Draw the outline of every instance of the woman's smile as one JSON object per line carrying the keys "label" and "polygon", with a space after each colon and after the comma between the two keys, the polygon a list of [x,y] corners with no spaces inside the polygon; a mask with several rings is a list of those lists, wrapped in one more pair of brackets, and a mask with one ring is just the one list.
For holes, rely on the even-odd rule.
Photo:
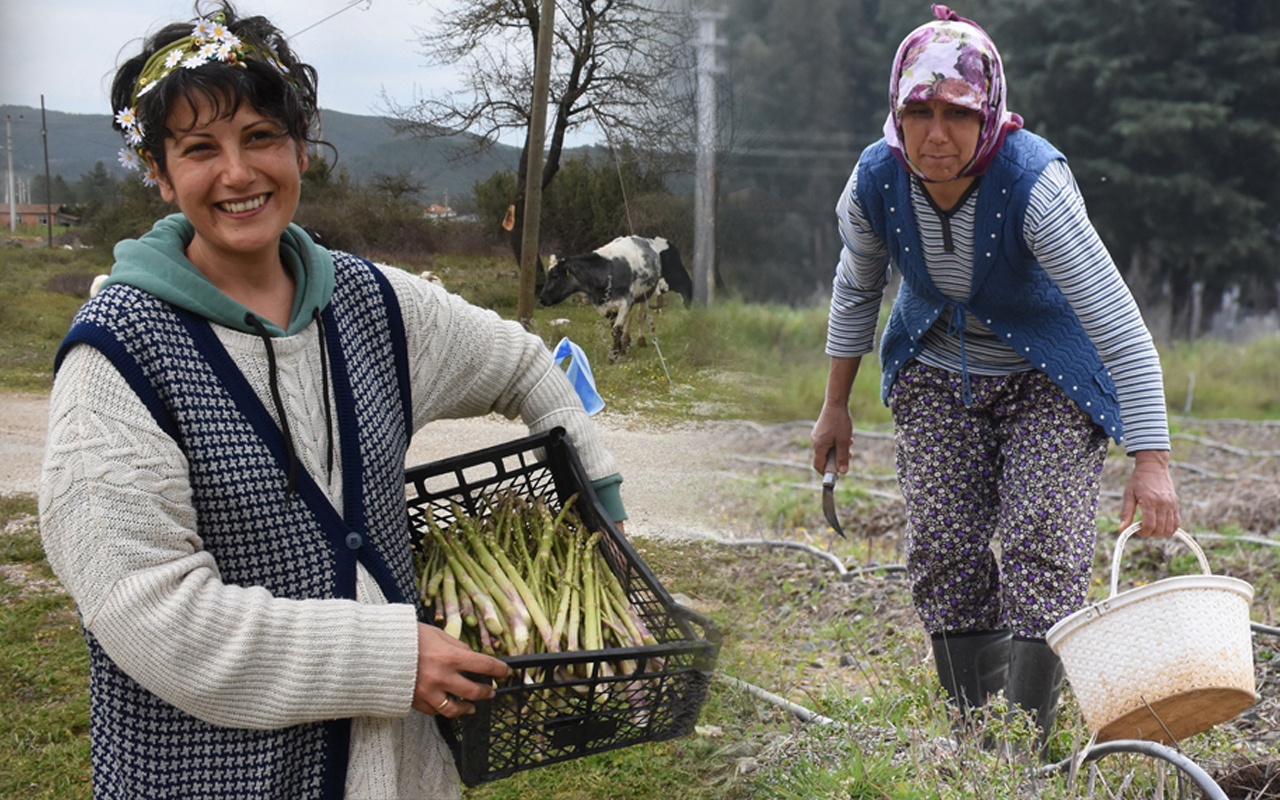
{"label": "woman's smile", "polygon": [[263,194],[256,197],[242,201],[224,201],[217,204],[221,209],[231,214],[242,214],[256,210],[261,207],[268,201],[270,194]]}

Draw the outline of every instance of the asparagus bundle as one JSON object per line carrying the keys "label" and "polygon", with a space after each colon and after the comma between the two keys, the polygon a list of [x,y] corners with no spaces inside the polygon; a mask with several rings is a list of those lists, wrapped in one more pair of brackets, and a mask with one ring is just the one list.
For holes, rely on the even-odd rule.
{"label": "asparagus bundle", "polygon": [[[556,514],[540,499],[529,499],[513,492],[491,499],[486,515],[474,520],[454,505],[452,524],[442,528],[430,514],[426,515],[430,539],[419,559],[419,592],[443,629],[478,651],[497,656],[584,651],[657,644],[599,550],[600,533],[587,530],[572,509],[574,497]],[[636,665],[622,662],[605,668],[628,674]]]}

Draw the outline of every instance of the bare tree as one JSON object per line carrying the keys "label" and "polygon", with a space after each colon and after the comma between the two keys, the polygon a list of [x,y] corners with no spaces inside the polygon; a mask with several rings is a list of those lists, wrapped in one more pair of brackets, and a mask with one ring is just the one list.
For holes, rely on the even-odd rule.
{"label": "bare tree", "polygon": [[[669,0],[558,0],[548,113],[551,124],[540,186],[546,190],[558,172],[566,136],[575,129],[596,125],[614,146],[625,142],[643,153],[671,155],[687,151],[692,142],[691,48],[687,44],[691,26],[687,9],[673,7]],[[383,94],[395,128],[423,138],[471,133],[477,149],[489,148],[508,132],[524,132],[510,240],[517,263],[520,257],[534,73],[534,57],[541,24],[539,0],[461,0],[438,16],[437,25],[429,32],[418,30],[422,52],[430,64],[461,66],[464,86],[454,91],[401,104]]]}

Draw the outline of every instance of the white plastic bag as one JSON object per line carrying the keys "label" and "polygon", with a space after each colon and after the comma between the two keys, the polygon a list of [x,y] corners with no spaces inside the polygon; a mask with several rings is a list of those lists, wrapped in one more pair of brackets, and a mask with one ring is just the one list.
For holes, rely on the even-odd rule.
{"label": "white plastic bag", "polygon": [[569,363],[566,369],[566,376],[579,396],[587,413],[592,416],[602,410],[605,404],[596,389],[593,375],[587,357],[580,347],[565,336],[558,344],[553,353],[554,362],[558,367],[568,358]]}

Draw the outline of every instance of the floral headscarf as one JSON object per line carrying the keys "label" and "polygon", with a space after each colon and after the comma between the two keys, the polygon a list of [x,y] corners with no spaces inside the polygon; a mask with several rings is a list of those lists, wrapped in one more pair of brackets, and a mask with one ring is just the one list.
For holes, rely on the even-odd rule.
{"label": "floral headscarf", "polygon": [[977,23],[961,17],[944,5],[932,5],[936,19],[917,28],[902,41],[894,59],[889,88],[890,111],[883,130],[887,143],[905,169],[923,179],[922,173],[909,161],[902,140],[900,119],[903,108],[910,102],[937,99],[977,111],[981,117],[981,128],[974,157],[955,177],[960,178],[979,175],[986,171],[1007,134],[1022,127],[1022,117],[1006,110],[1006,89],[1001,59],[994,43]]}

